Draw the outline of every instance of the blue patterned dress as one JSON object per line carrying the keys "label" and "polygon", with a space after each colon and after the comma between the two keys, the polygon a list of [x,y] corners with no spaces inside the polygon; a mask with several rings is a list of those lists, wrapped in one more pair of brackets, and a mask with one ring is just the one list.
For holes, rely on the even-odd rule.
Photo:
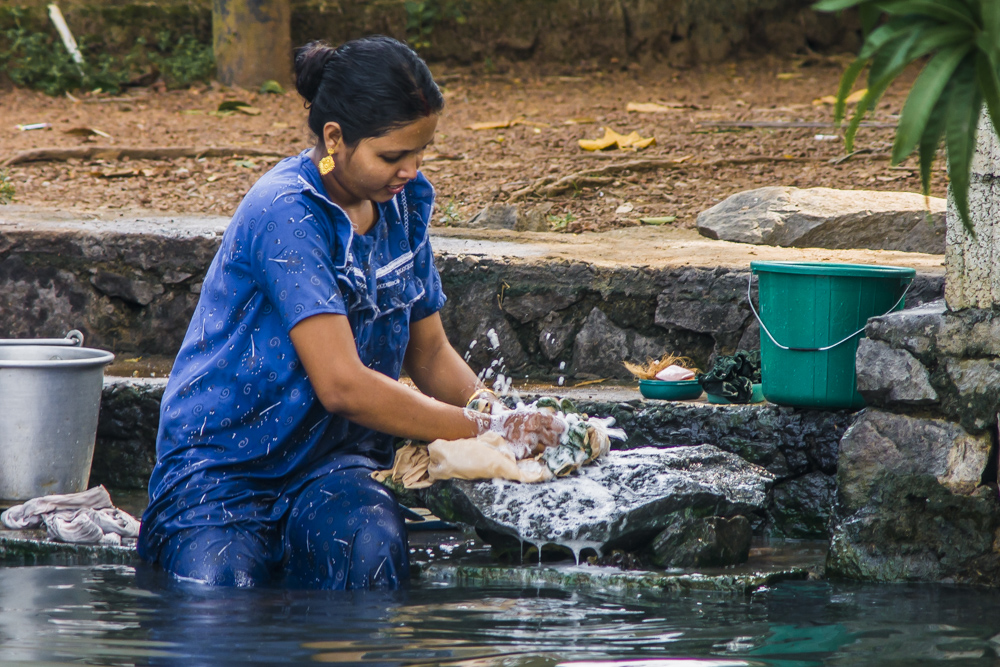
{"label": "blue patterned dress", "polygon": [[[318,170],[305,152],[280,162],[251,188],[238,208],[204,280],[199,302],[176,360],[162,400],[156,463],[149,485],[150,504],[144,515],[138,550],[143,557],[180,576],[218,584],[253,585],[285,573],[304,585],[334,588],[397,584],[407,576],[405,535],[393,497],[368,479],[371,469],[392,465],[392,438],[327,412],[316,396],[288,334],[304,318],[323,313],[347,315],[361,361],[368,367],[398,380],[409,337],[409,324],[437,312],[445,302],[427,234],[435,193],[421,174],[389,202],[378,205],[378,221],[366,235],[355,235],[346,213],[326,196]],[[360,540],[370,539],[374,527],[376,542],[399,541],[388,533],[402,532],[402,544],[383,544],[385,563],[377,552],[359,560]],[[304,537],[303,554],[295,550]]]}

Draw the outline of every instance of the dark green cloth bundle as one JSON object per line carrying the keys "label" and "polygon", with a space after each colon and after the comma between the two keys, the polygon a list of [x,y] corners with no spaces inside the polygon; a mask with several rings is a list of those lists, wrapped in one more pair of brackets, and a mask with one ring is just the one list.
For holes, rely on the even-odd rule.
{"label": "dark green cloth bundle", "polygon": [[730,356],[721,356],[716,359],[711,369],[705,373],[698,374],[696,378],[699,383],[706,393],[722,397],[733,403],[750,403],[753,391],[753,384],[761,383],[761,372],[760,351],[751,351],[741,350]]}

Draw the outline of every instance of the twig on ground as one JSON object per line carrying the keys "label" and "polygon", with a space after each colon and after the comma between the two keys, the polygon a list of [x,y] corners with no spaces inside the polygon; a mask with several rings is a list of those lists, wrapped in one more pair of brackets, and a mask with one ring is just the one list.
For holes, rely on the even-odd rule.
{"label": "twig on ground", "polygon": [[[706,121],[697,123],[699,126],[708,127],[762,128],[779,129],[794,129],[805,128],[818,129],[837,128],[836,124],[832,122],[781,121]],[[897,126],[893,123],[861,122],[859,126],[873,128],[893,128]]]}
{"label": "twig on ground", "polygon": [[136,159],[167,159],[208,157],[212,158],[241,156],[242,157],[288,157],[286,152],[247,147],[149,147],[145,148],[133,147],[112,147],[86,146],[70,148],[43,148],[21,151],[1,162],[0,167],[30,162],[45,161],[65,161],[71,159],[92,159],[119,160],[123,158]]}
{"label": "twig on ground", "polygon": [[569,190],[587,185],[603,185],[614,181],[613,175],[626,171],[645,171],[659,169],[694,168],[708,168],[731,165],[740,165],[767,162],[815,162],[815,158],[772,156],[755,156],[743,158],[728,158],[704,162],[689,161],[689,156],[679,159],[652,159],[636,160],[581,170],[555,180],[551,177],[543,177],[537,180],[531,185],[511,193],[510,201],[515,201],[531,194],[535,194],[545,197],[553,196]]}
{"label": "twig on ground", "polygon": [[873,148],[862,148],[837,158],[830,159],[829,163],[833,165],[839,165],[859,155],[874,154],[875,149]]}

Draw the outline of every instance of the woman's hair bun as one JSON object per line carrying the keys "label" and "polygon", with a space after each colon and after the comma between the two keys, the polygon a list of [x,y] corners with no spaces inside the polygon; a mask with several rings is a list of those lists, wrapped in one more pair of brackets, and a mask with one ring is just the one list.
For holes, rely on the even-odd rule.
{"label": "woman's hair bun", "polygon": [[310,104],[314,101],[322,80],[325,66],[336,53],[336,49],[321,41],[314,41],[295,50],[294,68],[296,79],[296,87],[301,96]]}

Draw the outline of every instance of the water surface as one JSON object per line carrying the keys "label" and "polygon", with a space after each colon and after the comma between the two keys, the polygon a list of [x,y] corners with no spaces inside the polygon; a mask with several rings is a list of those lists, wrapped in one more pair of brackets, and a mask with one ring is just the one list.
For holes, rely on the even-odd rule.
{"label": "water surface", "polygon": [[946,586],[875,586],[820,581],[784,583],[748,596],[724,594],[674,595],[508,588],[469,589],[417,582],[407,591],[392,593],[336,593],[309,591],[208,589],[201,586],[169,584],[156,571],[125,566],[23,567],[0,569],[0,663],[7,665],[182,665],[343,663],[363,665],[454,665],[483,667],[620,665],[630,667],[773,665],[912,665],[923,664],[994,665],[1000,652],[1000,598],[996,593]]}

